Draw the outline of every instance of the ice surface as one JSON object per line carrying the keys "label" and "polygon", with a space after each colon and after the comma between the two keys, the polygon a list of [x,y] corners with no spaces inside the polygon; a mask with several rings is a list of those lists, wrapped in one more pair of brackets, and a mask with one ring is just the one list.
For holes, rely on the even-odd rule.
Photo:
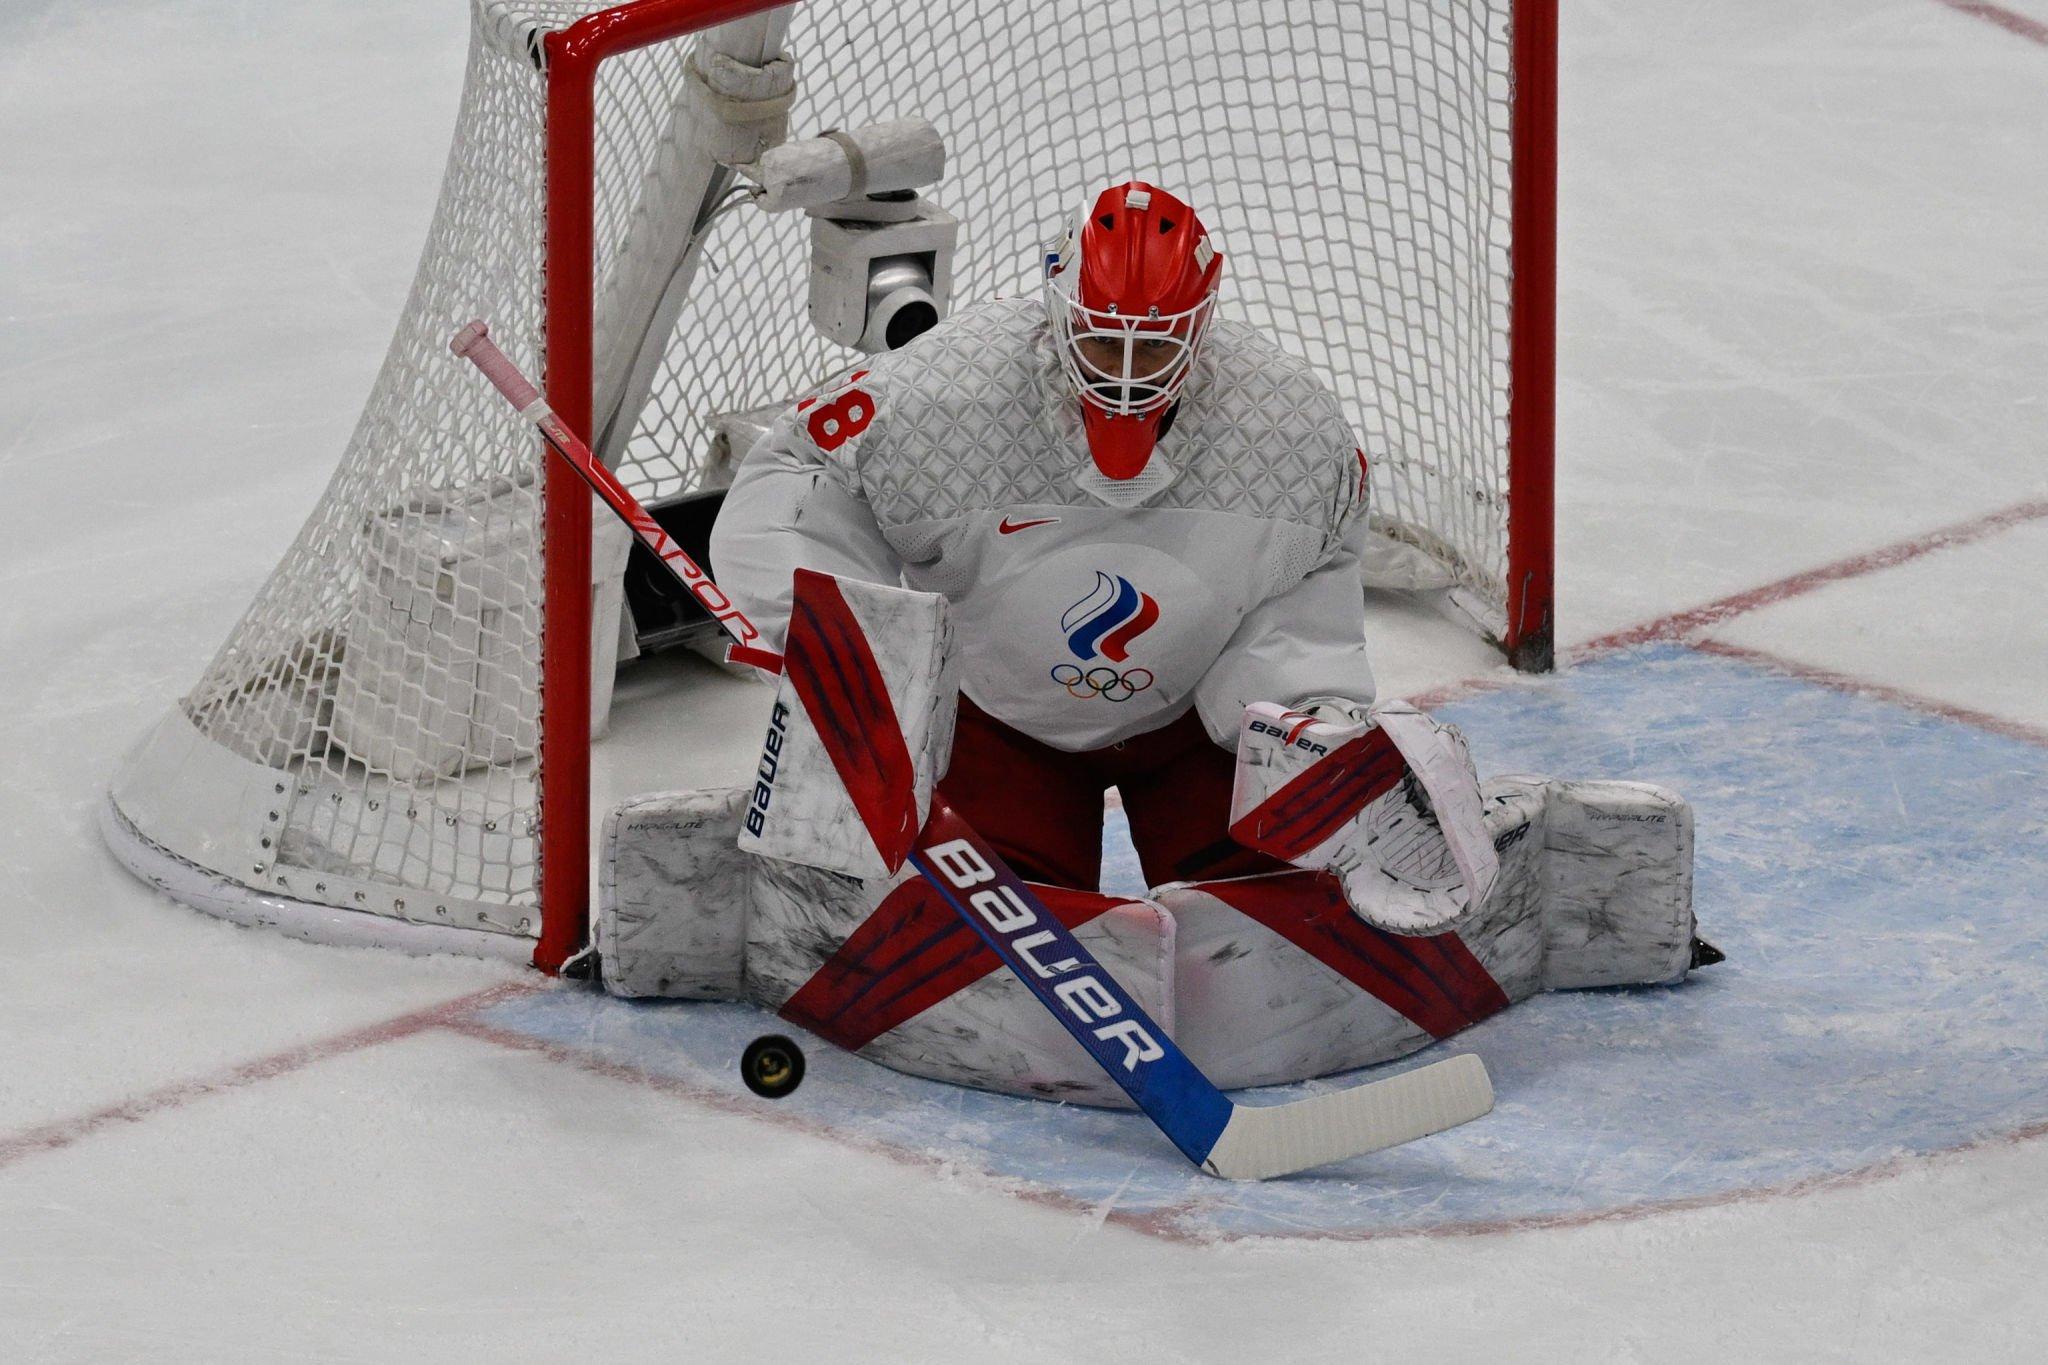
{"label": "ice surface", "polygon": [[1980,543],[1835,584],[1729,622],[1712,632],[1713,640],[1769,653],[1849,677],[1878,680],[1938,703],[1980,711],[2048,733],[2048,612],[2012,609],[2027,586],[2048,587],[2048,519],[2017,527]]}
{"label": "ice surface", "polygon": [[[434,1027],[54,1141],[47,1126],[510,979],[502,967],[309,947],[207,921],[142,891],[96,845],[89,816],[117,756],[203,665],[324,484],[390,332],[430,210],[455,104],[466,18],[459,3],[10,3],[0,7],[0,927],[0,1315],[8,1360],[1071,1358],[2023,1360],[2048,1332],[2048,1142],[2003,1142],[1933,1159],[1914,1154],[2048,1117],[2048,1090],[2029,1069],[2048,1026],[2048,970],[2023,921],[2047,882],[2038,752],[1973,737],[1979,769],[1928,769],[1928,729],[1850,731],[1829,765],[1865,775],[1854,800],[1810,804],[1768,735],[1900,711],[1781,679],[1755,695],[1772,724],[1659,725],[1739,666],[1668,659],[1669,690],[1609,691],[1585,761],[1617,776],[1679,735],[1701,735],[1674,771],[1723,773],[1701,796],[1702,912],[1741,925],[1733,971],[1673,1000],[1719,1000],[1747,979],[1806,994],[1805,1035],[1781,1031],[1768,1073],[1926,1037],[1925,1071],[1858,1091],[1813,1084],[1829,1112],[1913,1121],[1858,1154],[1847,1120],[1816,1134],[1702,1119],[1699,1139],[1767,1164],[1906,1153],[1899,1169],[1865,1183],[1584,1227],[1443,1239],[1190,1245],[1142,1235],[1096,1207],[1044,1206],[970,1162],[903,1161],[761,1113],[719,1074],[673,1087]],[[1566,645],[2047,494],[2048,289],[2039,225],[2048,219],[2048,46],[1938,0],[1564,7],[1560,404],[1560,638]],[[1819,668],[2040,726],[2039,529],[2016,531],[1746,616],[1720,636]],[[1590,1131],[1579,1198],[1657,1155],[1672,1189],[1701,1177],[1662,1146],[1689,1118],[1629,1108],[1607,1053],[1662,1078],[1674,1058],[1644,1042],[1675,1020],[1642,994],[1643,1028],[1564,1076],[1517,1059],[1504,1130]],[[1454,625],[1376,603],[1377,665],[1391,692],[1423,692],[1494,667]],[[1927,846],[1890,842],[1915,814],[1972,854],[1929,906],[2005,888],[1997,915],[1907,927]],[[1753,891],[1786,855],[1787,924],[1770,932]],[[1531,1177],[1506,1157],[1472,1175],[1525,1202]],[[1582,1041],[1612,1006],[1584,996],[1555,1005]],[[1495,1025],[1503,1061],[1538,1055],[1514,1014]],[[1815,967],[1832,923],[1839,973]],[[1971,801],[1930,810],[1958,782]],[[2041,0],[2006,5],[2048,23]]]}

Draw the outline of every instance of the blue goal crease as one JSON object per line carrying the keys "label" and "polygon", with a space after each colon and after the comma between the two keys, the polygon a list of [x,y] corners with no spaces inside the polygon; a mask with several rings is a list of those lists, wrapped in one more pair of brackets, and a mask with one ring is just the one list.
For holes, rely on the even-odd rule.
{"label": "blue goal crease", "polygon": [[[1225,1200],[1140,1116],[995,1096],[899,1075],[816,1042],[803,1088],[781,1104],[814,1124],[1131,1214],[1165,1216],[1190,1235],[1359,1234],[1571,1216],[1776,1187],[2009,1134],[2048,1118],[2048,920],[2036,902],[2048,872],[2036,795],[2048,789],[2048,748],[1672,644],[1608,655],[1547,679],[1439,708],[1468,734],[1482,771],[1630,778],[1666,784],[1694,803],[1698,830],[1695,900],[1702,930],[1730,959],[1679,987],[1552,994],[1526,1002],[1456,1037],[1450,1045],[1485,1057],[1500,1099],[1493,1116],[1408,1146],[1281,1181],[1231,1186]],[[741,1090],[736,1060],[751,1037],[787,1027],[747,1005],[633,1005],[582,992],[554,992],[493,1007],[492,1023],[648,1071]],[[1111,811],[1105,888],[1143,891],[1119,812]],[[1261,1099],[1308,1092],[1284,1086]]]}

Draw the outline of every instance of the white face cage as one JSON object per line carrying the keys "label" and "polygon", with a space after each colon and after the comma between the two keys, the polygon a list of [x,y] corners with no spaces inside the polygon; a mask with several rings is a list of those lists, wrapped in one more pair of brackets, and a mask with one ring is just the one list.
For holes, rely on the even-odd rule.
{"label": "white face cage", "polygon": [[[1056,348],[1068,379],[1086,400],[1113,416],[1136,416],[1165,409],[1177,400],[1211,316],[1216,297],[1214,290],[1193,308],[1165,315],[1154,309],[1141,316],[1085,307],[1074,293],[1078,271],[1067,269],[1063,252],[1048,253],[1044,295]],[[1109,342],[1112,369],[1081,349],[1082,342]],[[1155,350],[1162,346],[1170,350],[1162,357]]]}

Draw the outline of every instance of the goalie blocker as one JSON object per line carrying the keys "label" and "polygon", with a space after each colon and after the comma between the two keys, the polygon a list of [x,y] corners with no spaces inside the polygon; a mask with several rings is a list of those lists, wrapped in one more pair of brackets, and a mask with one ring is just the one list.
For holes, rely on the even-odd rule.
{"label": "goalie blocker", "polygon": [[1369,924],[1399,934],[1437,934],[1455,927],[1490,894],[1499,864],[1484,827],[1480,789],[1462,734],[1402,701],[1388,701],[1343,721],[1322,719],[1262,702],[1247,707],[1241,723],[1231,809],[1231,836],[1242,844],[1304,869],[1324,870],[1337,880],[1354,912]]}

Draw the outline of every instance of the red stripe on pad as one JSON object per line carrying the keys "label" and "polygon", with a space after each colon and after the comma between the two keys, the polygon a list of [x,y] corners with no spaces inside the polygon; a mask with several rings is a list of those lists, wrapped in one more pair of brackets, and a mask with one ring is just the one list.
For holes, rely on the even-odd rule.
{"label": "red stripe on pad", "polygon": [[1345,743],[1286,783],[1230,827],[1230,835],[1243,845],[1291,862],[1330,839],[1367,804],[1392,790],[1407,772],[1406,763],[1383,729],[1375,728]]}
{"label": "red stripe on pad", "polygon": [[[896,887],[778,1012],[780,1016],[847,1050],[855,1050],[1000,968],[1001,960],[927,883],[918,878]],[[1098,894],[1034,884],[1031,888],[1066,929],[1076,929],[1126,901]]]}
{"label": "red stripe on pad", "polygon": [[878,664],[864,632],[833,576],[801,568],[795,570],[793,605],[783,662],[785,671],[873,841],[891,872],[902,866],[920,829],[914,786],[914,766]]}
{"label": "red stripe on pad", "polygon": [[1350,908],[1336,879],[1325,873],[1301,871],[1201,884],[1197,887],[1283,937],[1440,1040],[1507,1007],[1510,1002],[1492,976],[1454,932],[1425,937],[1393,935],[1364,923]]}

